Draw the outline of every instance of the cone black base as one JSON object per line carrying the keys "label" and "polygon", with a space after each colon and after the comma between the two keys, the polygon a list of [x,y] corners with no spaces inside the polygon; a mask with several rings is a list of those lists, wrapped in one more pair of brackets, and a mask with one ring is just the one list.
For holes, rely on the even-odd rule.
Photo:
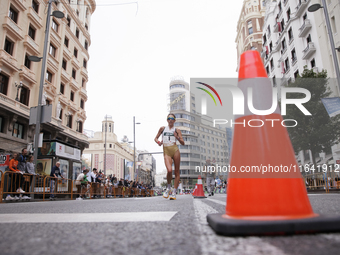
{"label": "cone black base", "polygon": [[193,198],[208,198],[204,196],[203,197],[199,196],[198,196],[193,196]]}
{"label": "cone black base", "polygon": [[217,234],[229,236],[250,236],[273,235],[282,235],[305,234],[336,232],[340,232],[340,216],[331,216],[323,215],[311,218],[306,218],[290,220],[272,220],[264,221],[228,219],[221,216],[224,214],[209,214],[207,217],[208,224]]}

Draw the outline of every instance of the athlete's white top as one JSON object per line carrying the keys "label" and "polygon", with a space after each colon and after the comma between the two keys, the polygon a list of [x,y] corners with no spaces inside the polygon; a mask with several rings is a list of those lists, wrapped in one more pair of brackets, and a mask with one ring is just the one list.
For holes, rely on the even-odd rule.
{"label": "athlete's white top", "polygon": [[170,130],[168,126],[167,125],[163,131],[162,136],[163,144],[165,147],[175,145],[176,143],[176,139],[174,135],[175,129],[175,127],[172,127]]}

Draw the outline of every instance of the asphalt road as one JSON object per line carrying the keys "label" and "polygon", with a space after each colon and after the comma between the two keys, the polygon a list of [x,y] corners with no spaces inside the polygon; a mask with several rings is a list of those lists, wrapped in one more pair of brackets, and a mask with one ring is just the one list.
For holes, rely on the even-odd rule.
{"label": "asphalt road", "polygon": [[[340,233],[286,236],[246,237],[227,237],[216,235],[206,222],[206,214],[211,213],[225,213],[226,195],[219,194],[205,199],[194,199],[189,195],[178,196],[176,201],[167,200],[161,197],[143,198],[105,199],[78,201],[20,202],[0,204],[0,254],[4,255],[39,254],[136,254],[168,254],[172,255],[181,254],[189,255],[210,254],[267,254],[290,254],[309,255],[340,254]],[[311,194],[309,197],[315,213],[336,215],[340,215],[340,194]]]}

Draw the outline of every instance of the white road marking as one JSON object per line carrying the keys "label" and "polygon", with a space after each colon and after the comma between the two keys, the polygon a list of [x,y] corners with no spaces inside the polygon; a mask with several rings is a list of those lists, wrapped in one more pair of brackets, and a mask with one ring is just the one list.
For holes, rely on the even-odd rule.
{"label": "white road marking", "polygon": [[206,200],[214,202],[218,204],[220,204],[226,206],[226,202],[225,202],[218,200],[210,198],[209,198]]}
{"label": "white road marking", "polygon": [[260,237],[228,237],[216,235],[214,231],[210,227],[207,222],[206,218],[207,214],[218,213],[216,210],[209,206],[201,200],[193,200],[195,210],[197,227],[199,231],[198,232],[200,236],[200,242],[202,253],[203,255],[207,254],[211,254],[212,249],[215,252],[212,254],[223,255],[227,254],[234,255],[240,255],[238,254],[247,255],[261,254],[272,255],[286,255],[281,249],[263,241]]}
{"label": "white road marking", "polygon": [[173,216],[178,212],[176,211],[160,211],[156,212],[132,212],[110,213],[74,213],[42,214],[0,214],[0,223],[73,223],[78,222],[76,223],[105,222],[163,222],[170,221]]}

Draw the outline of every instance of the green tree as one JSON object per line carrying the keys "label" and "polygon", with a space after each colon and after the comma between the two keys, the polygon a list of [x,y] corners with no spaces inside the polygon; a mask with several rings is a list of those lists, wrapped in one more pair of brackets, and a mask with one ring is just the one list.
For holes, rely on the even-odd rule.
{"label": "green tree", "polygon": [[165,181],[161,183],[161,187],[166,187],[167,186],[167,182]]}
{"label": "green tree", "polygon": [[[301,150],[311,150],[314,167],[316,163],[315,159],[318,153],[324,150],[330,150],[330,147],[339,141],[340,135],[340,130],[339,125],[340,115],[330,118],[320,98],[326,98],[330,96],[331,92],[326,84],[328,83],[327,72],[324,70],[318,73],[314,73],[313,70],[309,70],[305,67],[301,76],[296,79],[294,83],[288,84],[288,87],[298,87],[307,89],[311,94],[311,100],[302,105],[313,115],[304,115],[301,110],[294,105],[287,105],[286,119],[293,119],[297,121],[298,125],[294,127],[287,128],[290,137],[295,151],[297,153]],[[306,95],[299,93],[289,93],[286,98],[304,98]]]}

